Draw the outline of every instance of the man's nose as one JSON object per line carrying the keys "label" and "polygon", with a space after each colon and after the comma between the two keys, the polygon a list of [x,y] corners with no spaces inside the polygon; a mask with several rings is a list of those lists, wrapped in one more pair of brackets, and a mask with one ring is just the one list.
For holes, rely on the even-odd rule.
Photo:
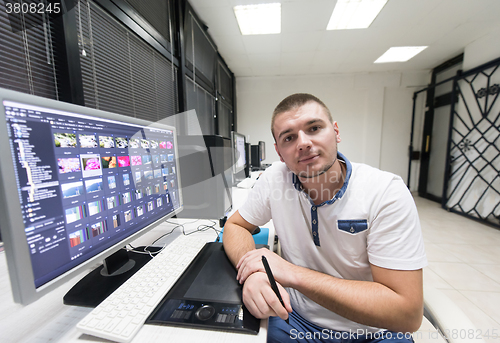
{"label": "man's nose", "polygon": [[311,142],[308,135],[304,132],[303,131],[299,131],[298,133],[297,142],[297,148],[300,150],[307,149],[311,148],[312,143]]}

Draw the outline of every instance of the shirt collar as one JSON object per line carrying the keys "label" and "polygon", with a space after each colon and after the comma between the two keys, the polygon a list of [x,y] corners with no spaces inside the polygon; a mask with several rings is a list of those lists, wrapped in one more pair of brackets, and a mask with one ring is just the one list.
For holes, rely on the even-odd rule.
{"label": "shirt collar", "polygon": [[[306,193],[308,197],[311,205],[318,207],[329,204],[333,204],[336,200],[341,198],[345,193],[347,189],[350,179],[352,172],[352,166],[350,162],[344,155],[337,151],[337,158],[341,160],[345,163],[346,167],[346,172],[345,179],[343,185],[339,191],[335,194],[333,198],[322,203],[318,205],[314,205],[314,203]],[[292,173],[292,181],[296,190],[299,191],[303,191],[303,186],[300,181],[296,174]]]}

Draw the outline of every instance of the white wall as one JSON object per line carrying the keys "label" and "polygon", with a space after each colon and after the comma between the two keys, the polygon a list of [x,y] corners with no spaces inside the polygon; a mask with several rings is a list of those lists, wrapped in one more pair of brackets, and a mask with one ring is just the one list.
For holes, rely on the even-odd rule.
{"label": "white wall", "polygon": [[413,92],[422,88],[429,82],[429,71],[401,73],[397,72],[303,76],[271,77],[240,77],[236,79],[237,97],[237,115],[238,131],[248,136],[252,145],[263,139],[266,143],[266,164],[279,160],[273,146],[274,141],[270,131],[270,121],[272,112],[277,104],[286,96],[299,92],[311,93],[321,99],[330,109],[334,118],[338,122],[342,141],[338,149],[352,161],[365,163],[401,175],[406,181],[408,166],[408,149],[410,137]]}
{"label": "white wall", "polygon": [[500,29],[497,29],[489,34],[473,42],[465,47],[464,53],[464,57],[463,70],[466,71],[483,64],[495,59],[500,58],[500,45],[499,43]]}

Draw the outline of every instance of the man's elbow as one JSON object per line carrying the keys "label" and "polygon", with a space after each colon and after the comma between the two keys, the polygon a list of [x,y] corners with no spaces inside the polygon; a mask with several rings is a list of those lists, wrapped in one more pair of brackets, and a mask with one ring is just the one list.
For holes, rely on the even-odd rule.
{"label": "man's elbow", "polygon": [[422,323],[423,315],[423,314],[417,318],[413,319],[409,324],[408,329],[406,332],[410,332],[412,333],[418,331]]}
{"label": "man's elbow", "polygon": [[408,310],[406,314],[405,314],[400,318],[404,318],[400,328],[395,331],[403,332],[407,332],[412,333],[416,331],[420,328],[423,318],[423,306],[418,306],[420,307],[413,308]]}

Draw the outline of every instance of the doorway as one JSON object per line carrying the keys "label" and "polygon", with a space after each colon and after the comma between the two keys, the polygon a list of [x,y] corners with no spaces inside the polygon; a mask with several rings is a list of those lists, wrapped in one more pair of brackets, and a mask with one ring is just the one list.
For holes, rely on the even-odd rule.
{"label": "doorway", "polygon": [[441,203],[443,198],[443,194],[445,185],[445,174],[447,150],[452,100],[453,80],[456,75],[461,71],[463,59],[463,54],[444,63],[433,70],[431,84],[426,89],[421,91],[417,96],[426,96],[423,131],[421,148],[419,156],[420,160],[418,191],[419,196]]}

